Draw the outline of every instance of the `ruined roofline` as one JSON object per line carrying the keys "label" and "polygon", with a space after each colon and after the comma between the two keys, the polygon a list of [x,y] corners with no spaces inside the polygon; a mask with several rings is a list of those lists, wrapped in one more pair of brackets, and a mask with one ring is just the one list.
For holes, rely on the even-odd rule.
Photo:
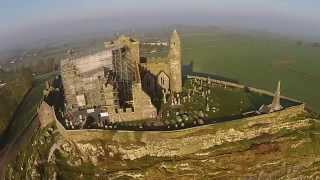
{"label": "ruined roofline", "polygon": [[65,55],[68,57],[62,58],[62,60],[60,62],[61,65],[68,64],[69,62],[73,62],[77,60],[77,59],[88,58],[95,55],[101,54],[105,52],[106,54],[107,50],[105,49],[101,50],[99,50],[92,53],[87,53],[83,54],[79,53],[75,53],[71,56]]}
{"label": "ruined roofline", "polygon": [[108,48],[112,49],[116,49],[124,47],[124,42],[128,42],[134,44],[139,44],[139,41],[136,39],[128,36],[122,35],[118,37],[114,40],[109,41],[105,42],[104,43],[105,47]]}

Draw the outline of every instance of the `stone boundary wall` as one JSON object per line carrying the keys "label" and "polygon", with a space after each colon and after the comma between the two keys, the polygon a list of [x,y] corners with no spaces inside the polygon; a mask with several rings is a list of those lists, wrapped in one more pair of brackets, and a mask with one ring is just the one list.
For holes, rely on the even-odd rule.
{"label": "stone boundary wall", "polygon": [[226,129],[226,127],[234,128],[238,126],[247,126],[251,124],[259,124],[277,122],[282,121],[287,119],[291,117],[294,117],[305,112],[305,104],[301,104],[299,105],[287,108],[281,111],[240,119],[219,123],[199,126],[185,129],[166,131],[135,131],[113,130],[92,129],[78,130],[66,130],[62,124],[55,118],[57,127],[59,131],[65,139],[77,142],[86,141],[106,140],[114,142],[123,143],[137,143],[153,141],[158,140],[170,139],[174,139],[181,138],[187,136],[192,136],[192,134],[200,132],[208,132],[213,133],[213,132]]}
{"label": "stone boundary wall", "polygon": [[[205,77],[195,76],[187,75],[187,78],[190,79],[196,79],[204,81],[208,81],[214,83],[223,85],[229,87],[239,88],[241,89],[248,88],[250,91],[258,93],[263,94],[270,96],[274,96],[274,93],[269,91],[252,87],[246,86],[242,84],[239,84],[225,81],[209,78],[211,77]],[[300,101],[299,100],[284,96],[281,96],[282,99],[284,99],[299,103],[303,103]]]}
{"label": "stone boundary wall", "polygon": [[[286,108],[280,111],[239,119],[214,124],[210,124],[183,129],[178,130],[162,131],[136,131],[114,130],[91,129],[73,130],[66,130],[64,126],[54,117],[57,127],[59,131],[63,136],[66,139],[78,142],[85,141],[106,140],[120,142],[130,142],[135,143],[148,142],[148,139],[153,141],[156,139],[174,139],[184,137],[199,132],[216,131],[222,127],[230,127],[234,128],[234,124],[238,123],[243,125],[254,124],[268,122],[275,122],[292,117],[294,117],[305,112],[305,104],[297,100],[283,96],[282,98],[299,103],[298,105]],[[204,77],[192,76],[188,76],[188,78],[196,78],[201,80],[210,81],[214,83],[220,84],[231,87],[240,88],[246,88],[246,86],[244,85],[208,78]],[[248,87],[251,91],[271,96],[275,95],[273,93],[268,91],[250,87]]]}

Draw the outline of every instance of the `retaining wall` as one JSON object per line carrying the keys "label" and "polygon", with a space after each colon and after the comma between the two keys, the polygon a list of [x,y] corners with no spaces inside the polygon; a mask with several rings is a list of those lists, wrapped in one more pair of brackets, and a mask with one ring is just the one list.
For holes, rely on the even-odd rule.
{"label": "retaining wall", "polygon": [[[192,128],[173,131],[144,131],[146,132],[134,131],[90,130],[61,130],[65,141],[64,145],[62,145],[62,149],[76,159],[80,158],[89,160],[92,164],[97,164],[96,159],[99,159],[99,156],[107,156],[114,153],[122,159],[128,159],[132,160],[147,157],[167,157],[182,156],[188,154],[206,151],[208,149],[226,143],[235,142],[243,140],[249,140],[260,136],[264,134],[275,134],[285,129],[295,130],[311,126],[311,120],[302,116],[296,115],[304,112],[304,105],[299,105],[285,110],[269,114],[215,124],[199,126]],[[64,127],[57,125],[61,128]]]}
{"label": "retaining wall", "polygon": [[195,133],[212,131],[211,133],[222,129],[226,130],[226,127],[234,128],[239,125],[240,126],[246,126],[252,124],[267,123],[271,123],[284,120],[298,115],[304,113],[305,104],[299,105],[284,109],[284,110],[267,114],[259,115],[251,117],[220,123],[204,125],[185,129],[168,131],[134,131],[112,130],[89,129],[83,130],[66,130],[62,124],[55,118],[58,129],[65,139],[76,141],[85,141],[104,140],[120,142],[133,142],[131,143],[145,142],[149,140],[153,141],[159,139],[159,140],[168,139],[174,139],[191,135]]}

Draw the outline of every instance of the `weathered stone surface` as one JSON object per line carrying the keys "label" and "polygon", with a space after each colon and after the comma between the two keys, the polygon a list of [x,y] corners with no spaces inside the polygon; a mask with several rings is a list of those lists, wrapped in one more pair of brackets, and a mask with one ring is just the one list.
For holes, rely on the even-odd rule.
{"label": "weathered stone surface", "polygon": [[45,128],[48,125],[54,122],[55,122],[55,116],[53,108],[49,106],[46,102],[43,101],[38,109],[38,117],[40,122],[40,126],[41,128]]}
{"label": "weathered stone surface", "polygon": [[[215,125],[208,125],[184,130],[168,132],[116,132],[111,134],[104,131],[70,131],[65,134],[66,141],[72,142],[71,144],[75,144],[80,150],[82,156],[88,156],[87,153],[96,156],[106,154],[102,149],[107,146],[108,152],[112,152],[114,156],[119,156],[123,159],[127,159],[132,160],[141,158],[146,156],[159,157],[171,157],[185,155],[207,149],[224,143],[240,141],[242,140],[255,138],[264,134],[274,134],[283,129],[287,129],[294,130],[310,126],[311,119],[307,119],[303,118],[292,121],[287,120],[297,115],[292,113],[300,111],[297,109],[290,109],[285,112],[278,112],[262,116],[245,119],[240,122],[227,122],[223,125],[219,124]],[[90,140],[97,140],[102,139],[101,143],[89,145]],[[94,159],[87,158],[94,163]]]}
{"label": "weathered stone surface", "polygon": [[171,89],[173,92],[180,93],[182,90],[182,85],[181,58],[181,45],[180,38],[176,30],[174,30],[170,40],[170,48],[168,57],[169,59],[169,64],[171,76],[170,83]]}
{"label": "weathered stone surface", "polygon": [[[154,77],[149,80],[147,78],[146,80],[151,82],[151,79],[156,79],[156,86],[158,86],[157,90],[161,92],[161,89],[165,89],[166,93],[169,90],[174,93],[178,93],[182,92],[182,87],[181,56],[181,42],[178,34],[175,30],[171,35],[169,52],[167,57],[155,58],[149,58],[147,62],[140,64],[144,71],[145,76],[149,77],[150,74]],[[150,85],[149,87],[147,82],[147,84],[142,83],[144,84],[144,88],[150,91]]]}

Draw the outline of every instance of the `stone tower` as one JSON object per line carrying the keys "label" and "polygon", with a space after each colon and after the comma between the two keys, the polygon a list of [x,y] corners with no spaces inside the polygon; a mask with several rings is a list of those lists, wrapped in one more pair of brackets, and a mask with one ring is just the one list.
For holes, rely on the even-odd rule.
{"label": "stone tower", "polygon": [[181,45],[180,38],[176,30],[174,30],[171,36],[170,43],[170,47],[168,57],[169,61],[170,75],[170,88],[172,92],[179,93],[182,91],[182,82],[181,63]]}
{"label": "stone tower", "polygon": [[281,84],[279,80],[278,84],[277,89],[274,96],[272,103],[270,109],[271,107],[271,111],[277,111],[282,109],[283,108],[280,103],[280,88]]}

